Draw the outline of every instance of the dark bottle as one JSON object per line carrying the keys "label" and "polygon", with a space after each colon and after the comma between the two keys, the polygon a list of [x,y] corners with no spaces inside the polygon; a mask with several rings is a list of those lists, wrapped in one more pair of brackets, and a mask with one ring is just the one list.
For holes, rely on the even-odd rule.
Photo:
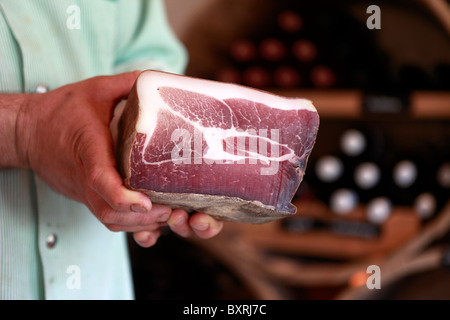
{"label": "dark bottle", "polygon": [[362,121],[349,126],[340,134],[339,145],[341,151],[346,157],[349,160],[355,165],[358,163],[367,162],[373,162],[378,163],[382,159],[385,149],[385,139],[384,134],[381,128],[375,124],[364,121]]}
{"label": "dark bottle", "polygon": [[435,161],[424,168],[419,168],[419,176],[418,174],[420,189],[418,186],[416,192],[412,195],[414,196],[413,203],[413,208],[416,214],[425,222],[426,222],[433,218],[446,204],[450,198],[450,160],[446,161],[445,156],[443,157],[433,157]]}
{"label": "dark bottle", "polygon": [[336,72],[330,67],[325,64],[318,64],[311,69],[310,76],[311,82],[314,88],[325,89],[334,87],[338,81]]}
{"label": "dark bottle", "polygon": [[238,62],[250,62],[254,61],[257,57],[257,48],[255,44],[249,39],[243,38],[245,39],[238,39],[233,42],[230,47],[230,54],[231,58]]}
{"label": "dark bottle", "polygon": [[426,221],[430,220],[437,213],[438,207],[438,201],[436,196],[431,192],[424,192],[415,197],[413,201],[413,208],[415,213],[421,220]]}
{"label": "dark bottle", "polygon": [[396,204],[402,206],[412,206],[415,198],[426,189],[427,183],[424,178],[426,177],[425,172],[421,171],[425,168],[420,164],[421,162],[418,158],[410,156],[406,156],[398,159],[391,164],[392,171],[391,172],[392,181],[391,186],[391,194]]}
{"label": "dark bottle", "polygon": [[360,156],[365,153],[368,147],[368,137],[362,131],[357,128],[349,128],[342,133],[340,139],[340,148],[343,153],[349,157],[355,157]]}
{"label": "dark bottle", "polygon": [[437,210],[435,211],[440,211],[443,207],[450,203],[450,156],[442,156],[437,165],[435,170],[435,174],[430,175],[434,182],[435,187],[432,192],[436,196],[437,206]]}
{"label": "dark bottle", "polygon": [[344,173],[344,164],[342,160],[338,157],[330,154],[331,155],[325,155],[317,159],[317,160],[314,166],[314,172],[320,182],[324,183],[334,183],[340,180]]}
{"label": "dark bottle", "polygon": [[258,50],[260,57],[268,61],[273,62],[281,61],[286,58],[288,53],[287,49],[282,41],[276,38],[270,38],[270,37],[262,40],[259,46]]}
{"label": "dark bottle", "polygon": [[276,68],[273,73],[273,80],[276,87],[284,89],[295,88],[300,87],[303,81],[300,71],[293,67],[288,65],[283,65]]}
{"label": "dark bottle", "polygon": [[365,203],[375,197],[381,195],[385,181],[383,175],[384,165],[381,161],[384,149],[384,140],[383,135],[380,129],[373,125],[363,124],[354,125],[344,130],[341,134],[339,143],[345,165],[345,170],[350,180],[347,184],[358,193],[358,196],[361,203]]}
{"label": "dark bottle", "polygon": [[296,59],[301,63],[309,63],[313,61],[317,56],[317,48],[315,44],[311,41],[306,39],[301,39],[294,41],[292,45],[292,53],[295,59]]}
{"label": "dark bottle", "polygon": [[302,28],[303,24],[303,20],[301,16],[296,12],[292,10],[284,10],[278,14],[277,19],[278,25],[282,31],[282,32],[289,33],[295,33],[299,32]]}
{"label": "dark bottle", "polygon": [[375,225],[379,225],[385,222],[390,216],[392,212],[394,204],[391,199],[387,196],[378,196],[368,201],[368,202],[365,208],[365,212],[367,221]]}
{"label": "dark bottle", "polygon": [[253,65],[243,70],[242,75],[242,81],[244,85],[255,88],[264,89],[269,88],[272,84],[272,79],[270,71],[263,67],[258,65]]}
{"label": "dark bottle", "polygon": [[311,185],[318,198],[329,206],[330,196],[335,190],[343,187],[345,178],[344,168],[344,164],[341,158],[333,154],[325,154],[312,161],[311,165],[313,169],[309,178],[311,181]]}
{"label": "dark bottle", "polygon": [[437,169],[436,176],[436,181],[443,190],[446,190],[450,192],[450,159],[447,161],[445,161],[439,164]]}
{"label": "dark bottle", "polygon": [[383,195],[385,181],[382,175],[382,169],[378,163],[372,162],[366,161],[368,162],[363,162],[357,165],[353,172],[353,181],[359,194],[362,203],[366,203],[370,200],[376,197]]}
{"label": "dark bottle", "polygon": [[329,200],[329,206],[332,212],[338,215],[345,215],[351,212],[358,206],[360,201],[358,193],[356,190],[348,188],[340,188],[331,192]]}
{"label": "dark bottle", "polygon": [[[435,153],[435,147],[428,144],[419,145],[413,150],[407,151],[403,153],[403,158],[398,159],[394,166],[393,173],[394,184],[399,197],[397,201],[402,205],[413,206],[416,198],[423,193],[430,193],[434,195],[439,204],[438,197],[442,190],[437,177],[439,171],[444,169],[440,167],[445,161],[443,157]],[[447,188],[447,200],[449,194]]]}
{"label": "dark bottle", "polygon": [[398,162],[394,165],[392,175],[393,173],[393,179],[396,185],[400,188],[406,189],[412,187],[416,182],[418,178],[418,170],[417,163],[410,159],[405,159]]}

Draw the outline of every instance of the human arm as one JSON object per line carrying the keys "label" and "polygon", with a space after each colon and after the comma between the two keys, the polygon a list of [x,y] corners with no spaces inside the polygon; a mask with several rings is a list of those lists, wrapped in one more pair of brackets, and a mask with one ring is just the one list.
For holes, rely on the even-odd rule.
{"label": "human arm", "polygon": [[[109,230],[133,232],[136,240],[141,246],[148,247],[155,243],[160,233],[160,227],[165,224],[169,225],[173,231],[183,236],[188,236],[193,230],[199,237],[207,238],[215,235],[221,230],[222,223],[203,214],[196,214],[189,218],[186,212],[151,203],[147,196],[124,187],[123,182],[117,171],[113,151],[113,144],[109,125],[115,105],[121,99],[127,96],[139,72],[131,72],[112,76],[102,76],[67,85],[43,94],[0,94],[0,168],[11,167],[30,168],[57,191],[72,199],[84,203]],[[180,225],[175,224],[179,219],[183,220]]]}
{"label": "human arm", "polygon": [[17,151],[16,126],[17,118],[19,111],[25,100],[26,96],[25,94],[1,94],[0,97],[0,168],[11,167],[19,167],[23,168],[26,167],[26,163],[20,159]]}

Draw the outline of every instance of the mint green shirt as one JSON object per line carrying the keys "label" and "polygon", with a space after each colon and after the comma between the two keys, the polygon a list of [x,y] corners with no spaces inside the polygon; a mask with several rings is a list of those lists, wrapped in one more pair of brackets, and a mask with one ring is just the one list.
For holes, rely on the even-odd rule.
{"label": "mint green shirt", "polygon": [[[108,75],[138,69],[155,69],[178,73],[183,72],[186,64],[186,51],[170,30],[161,0],[18,0],[0,0],[0,93],[35,92],[40,83],[51,89],[97,75]],[[68,199],[54,191],[29,170],[17,169],[0,169],[0,299],[134,299],[132,280],[125,233],[114,233],[105,228],[83,204]]]}

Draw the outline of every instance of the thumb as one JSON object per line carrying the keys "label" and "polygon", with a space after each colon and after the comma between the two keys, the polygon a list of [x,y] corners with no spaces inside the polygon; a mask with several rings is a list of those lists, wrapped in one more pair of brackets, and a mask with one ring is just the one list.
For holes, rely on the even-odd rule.
{"label": "thumb", "polygon": [[118,95],[122,94],[123,95],[128,95],[130,92],[134,84],[141,72],[142,71],[132,71],[130,72],[122,73],[115,76],[111,76],[114,80],[114,85],[117,86],[113,89]]}
{"label": "thumb", "polygon": [[99,92],[102,96],[102,99],[107,100],[105,101],[112,100],[117,101],[127,97],[132,89],[134,84],[141,72],[142,71],[130,71],[132,72],[119,73],[121,74],[106,76],[100,76],[96,77],[97,83],[99,87]]}

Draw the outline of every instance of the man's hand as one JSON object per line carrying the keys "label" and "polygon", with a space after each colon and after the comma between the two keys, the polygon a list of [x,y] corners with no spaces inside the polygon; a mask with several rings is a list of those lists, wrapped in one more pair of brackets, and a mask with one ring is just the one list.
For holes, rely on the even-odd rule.
{"label": "man's hand", "polygon": [[8,118],[15,119],[14,152],[9,163],[0,163],[1,166],[10,165],[30,168],[48,183],[52,188],[68,197],[84,203],[103,224],[111,231],[133,232],[135,240],[142,246],[148,247],[156,243],[160,233],[161,226],[168,224],[173,231],[184,237],[190,236],[193,232],[202,238],[208,238],[216,235],[222,229],[222,222],[202,213],[197,213],[190,217],[182,210],[172,210],[167,206],[152,204],[149,198],[141,193],[127,189],[116,169],[111,132],[109,128],[115,105],[122,99],[127,97],[139,72],[130,72],[114,76],[102,76],[67,85],[43,94],[20,95],[20,108],[17,114]]}

